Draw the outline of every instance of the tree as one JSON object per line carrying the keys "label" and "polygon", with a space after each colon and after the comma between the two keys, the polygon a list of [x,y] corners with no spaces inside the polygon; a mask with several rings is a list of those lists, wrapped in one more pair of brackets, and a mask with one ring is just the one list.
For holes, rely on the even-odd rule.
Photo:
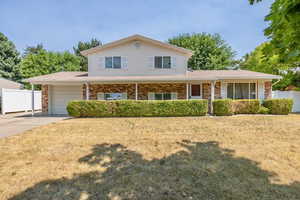
{"label": "tree", "polygon": [[42,43],[39,44],[35,45],[37,46],[27,46],[25,50],[24,49],[23,57],[25,57],[29,54],[37,54],[39,51],[44,50],[45,50]]}
{"label": "tree", "polygon": [[[291,63],[295,62],[299,63],[300,55],[300,0],[275,0],[271,7],[270,12],[265,18],[265,21],[269,22],[269,26],[264,32],[267,37],[271,39],[270,45],[273,50],[272,52],[280,56],[280,62]],[[250,3],[253,4],[263,0],[249,0]],[[266,53],[270,53],[267,50]]]}
{"label": "tree", "polygon": [[85,50],[98,46],[102,45],[102,43],[101,41],[94,38],[92,38],[90,42],[78,42],[77,46],[74,46],[73,48],[75,55],[79,56],[81,61],[80,60],[80,64],[81,66],[80,71],[87,71],[88,69],[88,63],[87,58],[82,55],[81,54],[80,52],[84,50]]}
{"label": "tree", "polygon": [[265,42],[255,48],[255,50],[249,54],[244,55],[244,61],[240,64],[240,68],[249,70],[254,71],[273,74],[278,74],[282,71],[288,70],[291,66],[290,64],[286,64],[280,63],[278,55],[274,54],[271,56],[265,56],[264,50],[267,48],[268,50],[270,45],[270,43],[269,42]]}
{"label": "tree", "polygon": [[63,71],[79,71],[80,67],[80,58],[77,56],[68,52],[51,52],[43,49],[36,52],[38,53],[32,54],[34,53],[27,54],[22,60],[20,64],[20,72],[23,78],[27,78],[42,75]]}
{"label": "tree", "polygon": [[177,46],[189,49],[194,51],[194,55],[189,59],[188,64],[189,68],[191,68],[195,70],[200,69],[204,70],[223,69],[233,64],[233,58],[235,53],[227,43],[223,40],[219,34],[215,34],[213,35],[205,33],[199,33],[191,34],[185,33],[187,34],[181,34],[168,40],[169,43]]}
{"label": "tree", "polygon": [[2,33],[0,31],[0,77],[3,77],[8,79],[17,80],[20,78],[18,72],[18,65],[20,62],[19,52],[17,51],[15,46],[12,41],[9,41],[7,37]]}
{"label": "tree", "polygon": [[299,83],[299,79],[297,82],[297,78],[299,78],[299,74],[296,71],[297,66],[293,63],[284,63],[280,62],[280,56],[276,54],[272,53],[274,54],[271,56],[266,56],[264,51],[268,49],[270,50],[272,46],[269,41],[265,43],[263,43],[257,47],[254,51],[249,54],[246,54],[243,59],[243,60],[240,64],[240,68],[243,69],[260,72],[281,75],[283,78],[280,82],[275,85],[273,89],[277,89],[282,90],[288,87],[289,86],[293,86],[298,87]]}

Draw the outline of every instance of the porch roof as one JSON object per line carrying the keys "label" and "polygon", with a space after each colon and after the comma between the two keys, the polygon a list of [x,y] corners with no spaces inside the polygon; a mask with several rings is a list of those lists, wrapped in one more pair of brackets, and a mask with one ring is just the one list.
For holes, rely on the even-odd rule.
{"label": "porch roof", "polygon": [[98,82],[108,83],[110,82],[114,83],[119,82],[169,82],[167,81],[176,82],[196,81],[231,80],[253,80],[251,79],[260,80],[264,80],[281,79],[281,76],[249,71],[243,70],[198,70],[194,71],[188,71],[184,74],[178,75],[137,75],[115,76],[88,76],[88,72],[59,72],[46,75],[38,76],[29,78],[22,81],[37,84],[44,84],[67,83],[75,83]]}

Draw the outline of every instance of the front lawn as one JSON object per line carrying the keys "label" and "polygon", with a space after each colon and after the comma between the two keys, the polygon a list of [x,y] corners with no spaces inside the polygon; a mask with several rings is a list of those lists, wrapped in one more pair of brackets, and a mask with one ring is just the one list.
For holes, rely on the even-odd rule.
{"label": "front lawn", "polygon": [[122,199],[228,199],[232,200],[251,199],[293,200],[300,199],[300,115],[291,115],[287,116],[248,116],[214,117],[148,118],[105,118],[75,119],[67,120],[34,129],[24,134],[7,138],[0,140],[0,199],[11,199],[16,200],[23,199],[62,199],[66,200],[109,199],[117,200]]}

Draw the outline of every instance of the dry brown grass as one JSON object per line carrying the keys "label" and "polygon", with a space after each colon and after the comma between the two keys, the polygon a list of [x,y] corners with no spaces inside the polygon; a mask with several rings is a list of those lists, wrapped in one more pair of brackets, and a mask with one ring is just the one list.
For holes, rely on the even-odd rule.
{"label": "dry brown grass", "polygon": [[155,118],[113,118],[91,119],[72,119],[34,129],[24,134],[0,140],[0,199],[7,199],[110,199],[300,199],[300,115],[290,115],[288,116],[249,116],[215,117]]}

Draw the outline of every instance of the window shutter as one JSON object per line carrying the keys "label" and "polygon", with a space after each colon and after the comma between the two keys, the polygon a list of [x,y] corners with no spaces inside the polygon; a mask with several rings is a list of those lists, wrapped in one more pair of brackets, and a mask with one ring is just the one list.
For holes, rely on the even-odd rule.
{"label": "window shutter", "polygon": [[227,83],[223,82],[221,82],[221,97],[222,99],[226,99],[227,97]]}
{"label": "window shutter", "polygon": [[101,69],[105,68],[105,58],[103,57],[99,57],[98,60],[99,66]]}
{"label": "window shutter", "polygon": [[121,57],[121,62],[123,70],[124,69],[128,69],[128,58],[126,57]]}
{"label": "window shutter", "polygon": [[155,100],[155,93],[151,92],[149,92],[148,95],[148,100]]}
{"label": "window shutter", "polygon": [[97,100],[104,100],[104,93],[97,93]]}
{"label": "window shutter", "polygon": [[171,57],[171,66],[172,68],[176,68],[176,57]]}
{"label": "window shutter", "polygon": [[122,98],[123,100],[127,100],[127,93],[122,93]]}
{"label": "window shutter", "polygon": [[171,95],[171,99],[173,100],[177,100],[177,92],[172,92]]}
{"label": "window shutter", "polygon": [[154,57],[152,56],[150,57],[148,57],[148,67],[150,68],[154,68]]}

